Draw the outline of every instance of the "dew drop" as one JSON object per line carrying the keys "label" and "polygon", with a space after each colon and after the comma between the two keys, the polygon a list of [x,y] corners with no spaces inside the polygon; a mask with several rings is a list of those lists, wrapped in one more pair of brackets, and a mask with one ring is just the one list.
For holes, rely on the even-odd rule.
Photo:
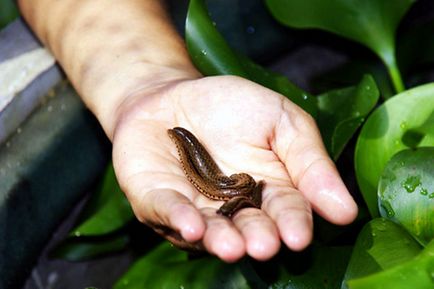
{"label": "dew drop", "polygon": [[401,183],[401,187],[405,189],[408,193],[410,193],[414,192],[417,187],[421,184],[420,180],[420,176],[409,176],[408,178]]}
{"label": "dew drop", "polygon": [[74,234],[74,236],[79,237],[81,236],[81,233],[79,231],[75,231]]}
{"label": "dew drop", "polygon": [[408,122],[405,121],[401,122],[400,127],[402,129],[406,129],[407,127],[407,123]]}
{"label": "dew drop", "polygon": [[425,196],[428,195],[428,190],[425,188],[421,188],[420,190],[420,194]]}
{"label": "dew drop", "polygon": [[431,193],[429,196],[430,199],[434,199],[434,193]]}
{"label": "dew drop", "polygon": [[16,134],[20,134],[22,131],[22,129],[21,128],[17,128],[16,132],[18,133]]}
{"label": "dew drop", "polygon": [[201,53],[206,56],[207,55],[207,51],[204,49],[200,51],[202,52]]}
{"label": "dew drop", "polygon": [[392,217],[395,216],[395,213],[390,202],[386,201],[383,201],[381,204],[382,210],[383,208],[386,213],[388,217]]}
{"label": "dew drop", "polygon": [[370,86],[366,86],[366,90],[370,90],[372,88]]}
{"label": "dew drop", "polygon": [[308,98],[307,94],[303,94],[302,97],[304,100],[307,100]]}

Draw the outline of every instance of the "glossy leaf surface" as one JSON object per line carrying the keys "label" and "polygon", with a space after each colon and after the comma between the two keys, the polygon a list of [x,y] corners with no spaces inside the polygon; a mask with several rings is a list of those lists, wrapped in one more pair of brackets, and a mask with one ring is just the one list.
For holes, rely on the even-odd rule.
{"label": "glossy leaf surface", "polygon": [[332,158],[336,160],[349,140],[353,135],[357,129],[363,122],[368,113],[373,109],[379,98],[379,91],[374,80],[370,75],[365,75],[357,86],[333,90],[318,96],[318,106],[319,110],[318,119],[318,124],[325,144]]}
{"label": "glossy leaf surface", "polygon": [[166,241],[143,257],[139,259],[117,283],[114,288],[118,289],[125,288],[209,288],[284,288],[293,289],[321,288],[325,289],[338,287],[341,281],[352,249],[348,246],[338,247],[327,247],[315,245],[303,252],[297,253],[285,251],[280,253],[279,256],[268,262],[253,262],[249,259],[245,259],[235,264],[227,264],[211,256],[204,256],[189,258],[187,253],[170,246]]}
{"label": "glossy leaf surface", "polygon": [[91,236],[107,234],[119,229],[131,221],[134,217],[132,210],[125,196],[118,185],[112,164],[110,164],[107,168],[103,179],[101,188],[94,193],[80,216],[79,225],[71,231],[72,236]]}
{"label": "glossy leaf surface", "polygon": [[164,242],[151,252],[140,259],[134,264],[130,268],[127,273],[118,280],[114,287],[116,289],[126,288],[130,289],[177,288],[195,288],[199,289],[206,288],[234,288],[245,289],[250,288],[240,271],[239,266],[235,264],[227,264],[214,257],[206,257],[189,260],[187,253],[171,246],[168,242]]}
{"label": "glossy leaf surface", "polygon": [[[403,136],[409,131],[416,130],[426,124],[427,120],[431,119],[434,109],[434,84],[430,83],[406,91],[389,99],[374,111],[363,126],[357,142],[355,153],[355,164],[357,180],[370,212],[372,216],[379,216],[378,208],[377,191],[378,182],[386,164],[391,158],[396,153],[407,148],[403,141]],[[417,146],[434,146],[434,135],[428,131],[418,143]]]}
{"label": "glossy leaf surface", "polygon": [[326,30],[358,42],[368,47],[378,55],[388,67],[392,79],[398,92],[404,89],[400,74],[396,66],[395,51],[395,36],[396,30],[400,21],[415,0],[300,0],[267,0],[266,2],[271,12],[276,19],[285,25],[296,28],[317,28]]}
{"label": "glossy leaf surface", "polygon": [[379,193],[380,214],[400,224],[410,232],[421,244],[425,245],[434,238],[434,147],[425,147],[414,150],[405,150],[396,154],[387,164],[380,180],[378,195]]}
{"label": "glossy leaf surface", "polygon": [[[269,288],[302,289],[317,288],[326,289],[339,288],[342,279],[351,253],[351,247],[345,246],[334,247],[330,246],[313,245],[305,251],[298,253],[291,253],[281,254],[279,259],[262,264],[262,267],[257,268],[258,275],[268,282]],[[276,276],[271,279],[270,276]]]}
{"label": "glossy leaf surface", "polygon": [[354,247],[352,255],[342,283],[342,289],[348,288],[345,281],[366,276],[387,269],[406,261],[410,260],[419,254],[422,248],[418,243],[405,229],[389,220],[382,218],[376,218],[367,223],[359,234],[358,238]]}
{"label": "glossy leaf surface", "polygon": [[242,56],[231,49],[216,28],[215,25],[209,16],[203,0],[191,0],[189,6],[186,23],[186,40],[188,51],[196,67],[205,75],[237,75],[256,82],[284,95],[292,101],[314,116],[316,116],[316,99],[308,93],[297,87],[293,84],[285,77],[269,71],[256,64],[246,57]]}
{"label": "glossy leaf surface", "polygon": [[433,239],[420,254],[411,260],[402,263],[384,271],[358,279],[348,281],[349,289],[386,289],[390,288],[397,289],[406,289],[410,288],[415,289],[428,289],[434,287],[434,241]]}

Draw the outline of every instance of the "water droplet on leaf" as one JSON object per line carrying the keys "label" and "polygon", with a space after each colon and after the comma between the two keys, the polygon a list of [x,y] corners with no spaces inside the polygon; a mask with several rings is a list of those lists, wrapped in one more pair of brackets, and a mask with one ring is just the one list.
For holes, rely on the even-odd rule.
{"label": "water droplet on leaf", "polygon": [[428,195],[428,190],[424,188],[421,188],[420,190],[420,194],[425,196]]}
{"label": "water droplet on leaf", "polygon": [[414,192],[417,187],[421,184],[420,180],[420,176],[408,176],[406,180],[401,183],[401,187],[405,189],[408,193],[410,193]]}
{"label": "water droplet on leaf", "polygon": [[382,210],[383,208],[387,215],[387,217],[391,217],[395,216],[395,213],[393,209],[391,204],[387,201],[383,201],[381,204]]}

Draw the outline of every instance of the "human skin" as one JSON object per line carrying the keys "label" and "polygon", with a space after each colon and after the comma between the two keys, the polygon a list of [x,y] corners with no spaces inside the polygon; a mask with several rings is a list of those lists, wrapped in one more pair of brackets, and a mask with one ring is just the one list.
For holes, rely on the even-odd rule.
{"label": "human skin", "polygon": [[[113,145],[113,161],[119,184],[129,200],[137,218],[180,247],[203,249],[227,262],[237,261],[246,254],[258,260],[267,260],[278,252],[282,241],[291,250],[302,250],[311,242],[313,229],[312,209],[330,222],[343,225],[352,222],[357,214],[357,207],[342,181],[333,163],[328,156],[315,123],[310,115],[281,95],[243,78],[232,76],[203,77],[191,63],[183,42],[173,28],[160,0],[126,0],[120,1],[98,0],[87,1],[67,0],[20,0],[19,4],[22,14],[31,27],[60,63],[73,85],[89,109],[94,113]],[[198,137],[225,173],[246,172],[258,180],[265,180],[262,208],[247,208],[239,211],[232,219],[215,214],[223,202],[211,200],[202,195],[189,183],[182,170],[175,146],[167,134],[167,129],[178,126],[185,127]]]}

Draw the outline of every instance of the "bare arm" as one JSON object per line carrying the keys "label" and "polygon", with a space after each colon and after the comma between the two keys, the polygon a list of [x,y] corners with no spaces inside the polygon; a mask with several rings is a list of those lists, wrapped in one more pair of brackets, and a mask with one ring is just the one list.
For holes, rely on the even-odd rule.
{"label": "bare arm", "polygon": [[109,137],[112,138],[118,108],[130,95],[162,86],[169,82],[181,79],[196,78],[200,76],[190,61],[183,42],[170,23],[162,1],[125,0],[119,1],[97,0],[88,1],[66,0],[20,0],[19,5],[24,17],[44,44],[49,48],[66,72],[68,77],[89,108],[95,113]]}

